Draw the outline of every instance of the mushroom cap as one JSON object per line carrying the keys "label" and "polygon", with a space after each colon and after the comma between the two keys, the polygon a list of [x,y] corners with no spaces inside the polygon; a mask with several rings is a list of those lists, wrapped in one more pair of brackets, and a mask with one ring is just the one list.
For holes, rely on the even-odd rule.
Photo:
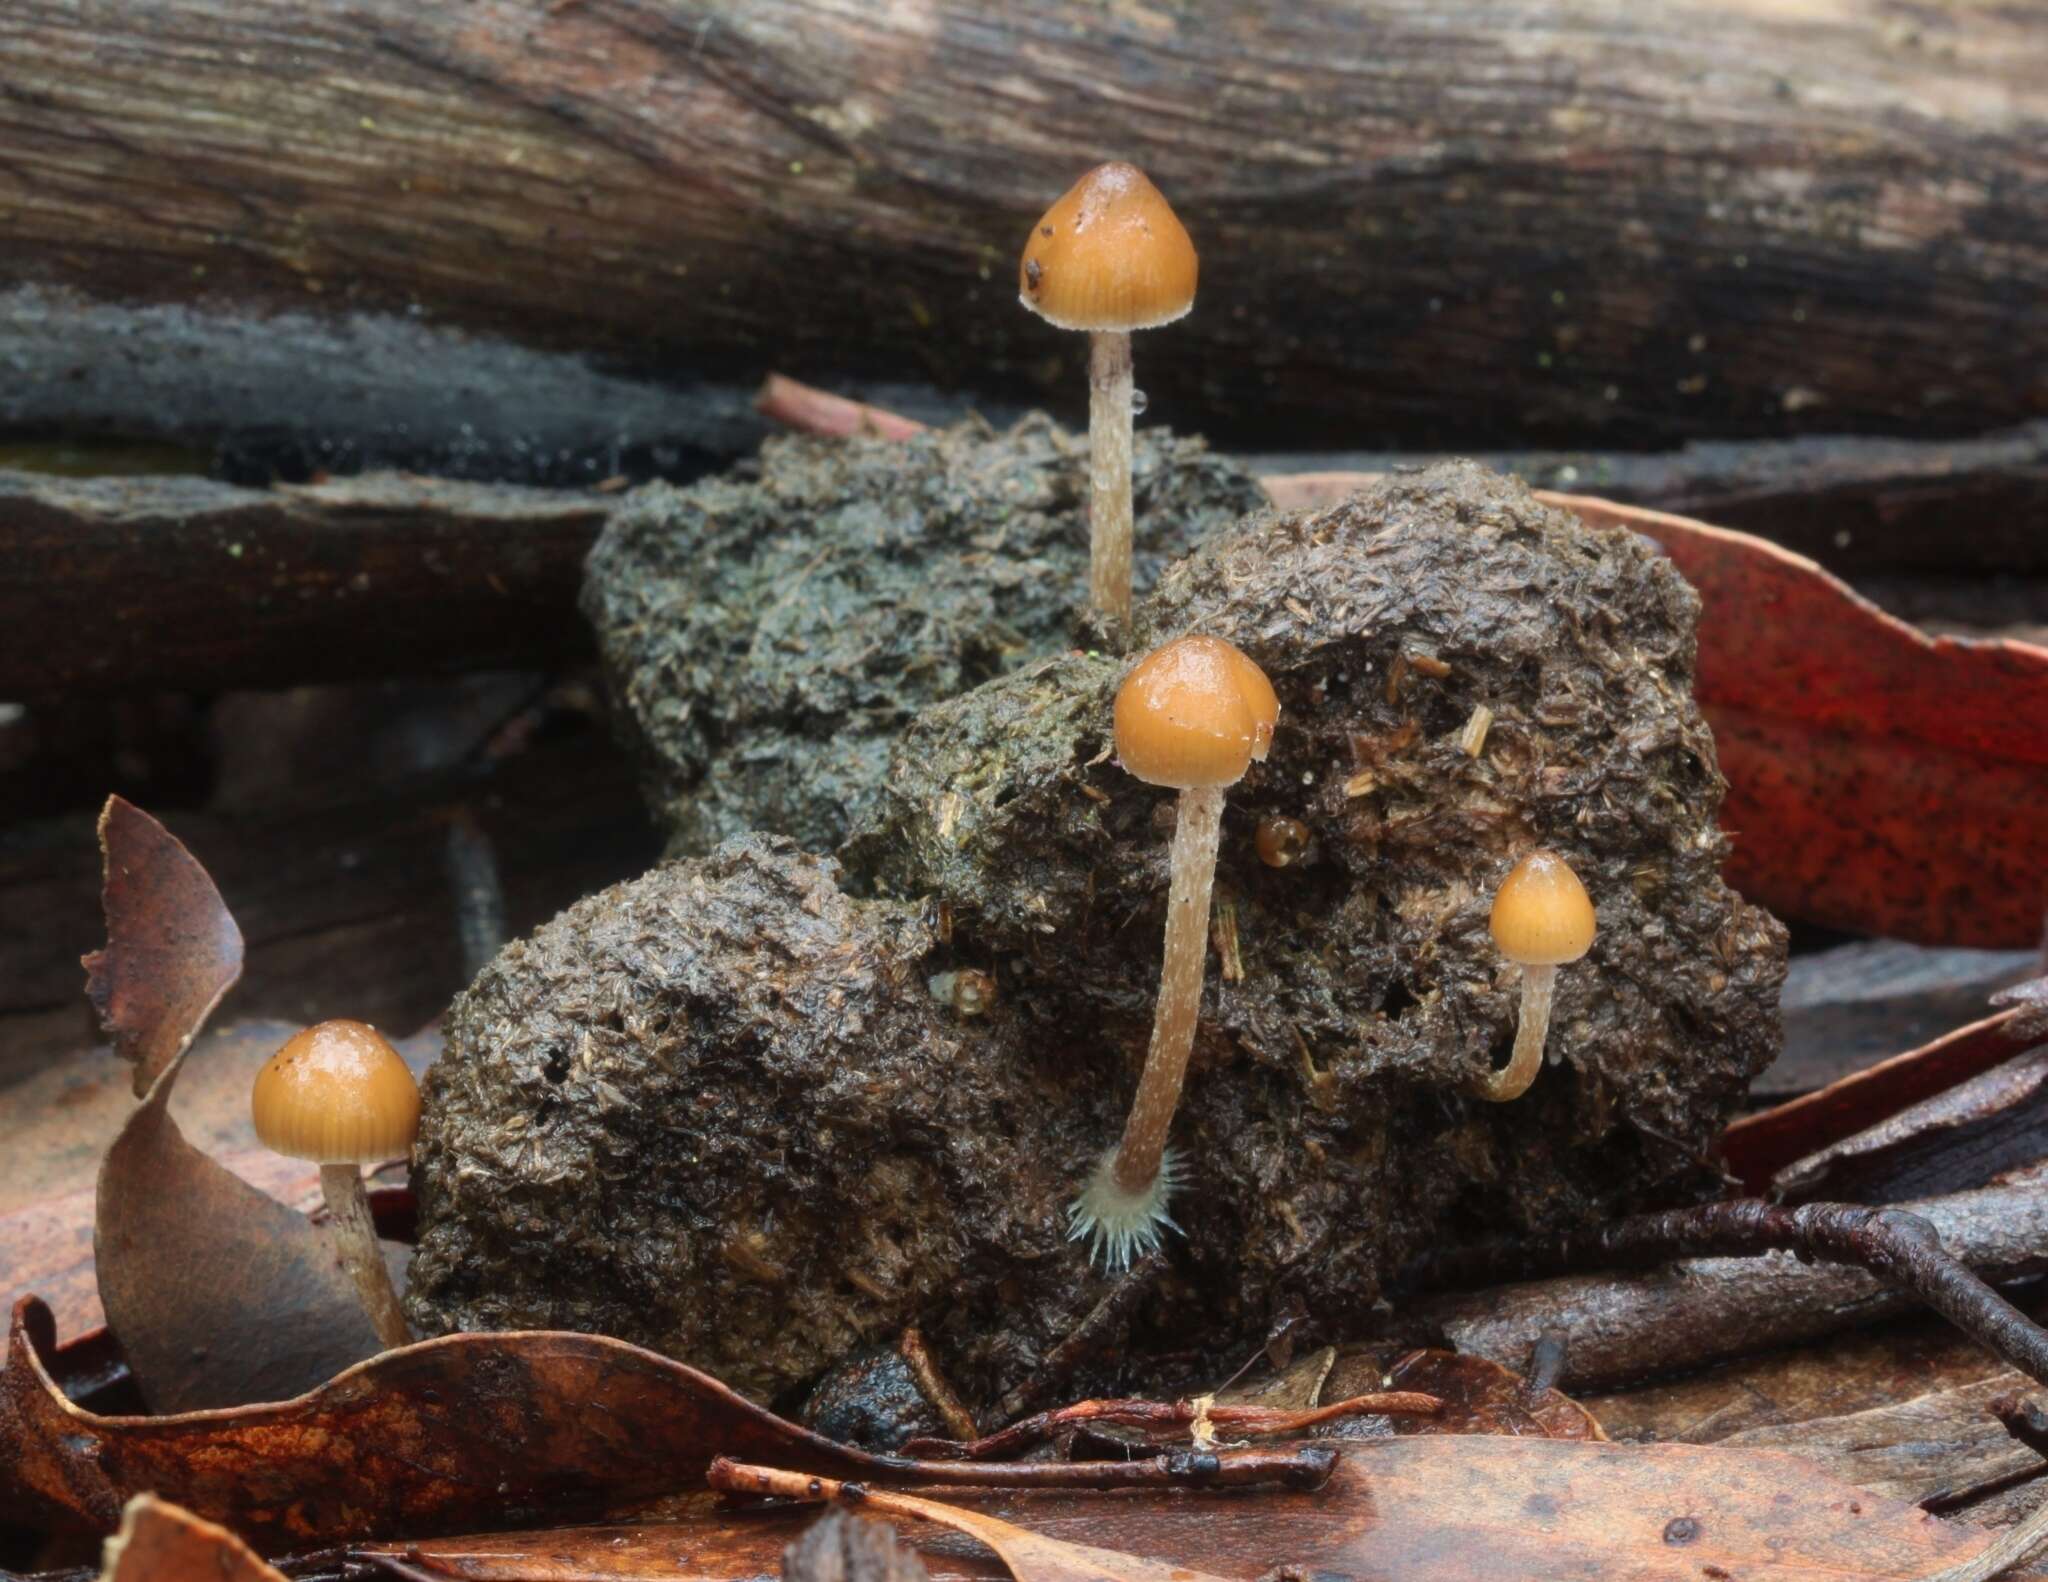
{"label": "mushroom cap", "polygon": [[1127,163],[1112,161],[1090,170],[1044,213],[1029,235],[1020,262],[1020,301],[1027,308],[1064,330],[1125,331],[1162,326],[1184,316],[1193,305],[1199,267],[1192,241],[1163,196],[1141,170]]}
{"label": "mushroom cap", "polygon": [[1167,642],[1141,659],[1119,687],[1113,710],[1116,751],[1125,770],[1144,782],[1183,789],[1230,785],[1242,778],[1253,759],[1263,759],[1271,742],[1279,708],[1272,686],[1258,666],[1233,645],[1213,636],[1187,636]]}
{"label": "mushroom cap", "polygon": [[1497,890],[1490,917],[1490,931],[1501,953],[1518,964],[1555,966],[1578,960],[1590,947],[1596,935],[1595,911],[1584,886],[1567,862],[1554,852],[1540,850],[1529,853],[1510,871]]}
{"label": "mushroom cap", "polygon": [[290,1038],[258,1073],[252,1088],[252,1117],[258,1138],[276,1153],[326,1164],[375,1162],[409,1153],[416,1136],[421,1106],[417,1084],[402,1058],[374,1028],[354,1020],[330,1020],[307,1028]]}

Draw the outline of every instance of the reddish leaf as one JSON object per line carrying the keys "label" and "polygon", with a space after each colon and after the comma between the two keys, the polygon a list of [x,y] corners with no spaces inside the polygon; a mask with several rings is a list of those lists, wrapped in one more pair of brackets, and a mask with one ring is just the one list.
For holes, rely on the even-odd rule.
{"label": "reddish leaf", "polygon": [[1922,1048],[1903,1053],[1801,1097],[1735,1121],[1723,1134],[1720,1147],[1724,1162],[1750,1196],[1766,1193],[1775,1174],[1789,1165],[1879,1123],[1907,1107],[1939,1094],[2024,1052],[2036,1039],[2021,1032],[2018,1011],[2009,1011],[1949,1033]]}
{"label": "reddish leaf", "polygon": [[[1670,1445],[1636,1446],[1491,1437],[1404,1437],[1348,1446],[1331,1479],[1316,1492],[1267,1490],[1250,1499],[1221,1494],[1137,1491],[1116,1495],[946,1495],[947,1507],[1016,1524],[1048,1539],[1136,1555],[1222,1577],[1250,1579],[1287,1564],[1306,1574],[1428,1582],[1596,1577],[1605,1582],[1681,1582],[1719,1576],[1829,1581],[1920,1576],[1983,1547],[1985,1534],[1940,1522],[1907,1503],[1871,1496],[1784,1452]],[[782,1548],[813,1518],[807,1506],[732,1515],[695,1503],[670,1524],[622,1528],[589,1528],[381,1546],[371,1549],[467,1582],[721,1582],[776,1575]],[[995,1558],[922,1521],[903,1521],[899,1529],[937,1582],[979,1582],[1008,1575]]]}
{"label": "reddish leaf", "polygon": [[142,1102],[110,1146],[100,1170],[96,1200],[95,1259],[100,1300],[145,1399],[157,1410],[179,1411],[295,1395],[378,1350],[376,1336],[325,1236],[302,1214],[258,1190],[188,1143],[167,1111],[173,1085],[200,1024],[239,971],[239,936],[205,870],[154,820],[115,798],[100,825],[107,876],[109,944],[94,960],[95,997],[123,1049],[152,1077]]}
{"label": "reddish leaf", "polygon": [[108,947],[82,958],[88,973],[87,993],[122,1058],[132,1063],[134,1095],[142,1098],[194,1036],[242,970],[242,937],[206,871],[160,823],[119,797],[111,797],[99,820],[99,837],[105,865],[103,903],[108,929]]}
{"label": "reddish leaf", "polygon": [[101,1582],[286,1582],[281,1573],[261,1560],[231,1532],[146,1493],[131,1500],[123,1512],[119,1533],[107,1542]]}

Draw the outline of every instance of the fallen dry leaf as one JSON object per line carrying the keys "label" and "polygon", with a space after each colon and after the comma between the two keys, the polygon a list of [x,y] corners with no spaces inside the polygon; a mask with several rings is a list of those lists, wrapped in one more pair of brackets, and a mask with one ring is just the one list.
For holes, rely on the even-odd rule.
{"label": "fallen dry leaf", "polygon": [[[1668,1445],[1636,1446],[1492,1437],[1403,1437],[1347,1446],[1330,1480],[1318,1491],[1262,1490],[1256,1497],[1138,1490],[1115,1495],[947,1493],[946,1506],[1014,1524],[1050,1540],[1131,1554],[1217,1576],[1249,1580],[1283,1564],[1314,1576],[1458,1582],[1597,1577],[1603,1582],[1708,1582],[1720,1578],[1827,1579],[1914,1577],[1976,1551],[1986,1536],[1836,1481],[1801,1457],[1773,1451]],[[776,1575],[782,1549],[812,1518],[811,1507],[769,1508],[735,1515],[695,1501],[672,1522],[366,1546],[356,1557],[388,1554],[465,1582],[719,1582]],[[982,1582],[1009,1574],[994,1557],[928,1522],[896,1523],[936,1582]]]}
{"label": "fallen dry leaf", "polygon": [[2048,797],[2048,650],[2013,641],[1931,638],[1882,611],[1810,560],[1755,538],[1664,513],[1582,497],[1557,496],[1585,520],[1628,528],[1657,540],[1700,593],[1704,604],[1697,691],[1712,724],[1731,792],[1722,818],[1739,836],[1729,868],[1730,883],[1776,911],[1887,937],[1968,945],[2024,947],[2038,941],[2048,896],[2048,829],[2037,814]]}
{"label": "fallen dry leaf", "polygon": [[178,1412],[296,1395],[378,1350],[377,1338],[326,1238],[304,1215],[270,1197],[188,1143],[167,1110],[174,1083],[201,1023],[239,972],[240,936],[206,872],[157,821],[112,798],[100,827],[107,877],[108,945],[92,958],[95,1000],[122,1050],[153,1076],[142,1101],[109,1148],[98,1175],[94,1263],[101,1302],[144,1398],[155,1411]]}
{"label": "fallen dry leaf", "polygon": [[775,1417],[700,1372],[606,1337],[554,1333],[460,1334],[385,1353],[294,1399],[232,1409],[159,1416],[101,1417],[69,1403],[50,1375],[53,1333],[47,1308],[26,1298],[16,1305],[0,1387],[0,1522],[34,1530],[109,1531],[131,1495],[151,1490],[241,1533],[264,1552],[380,1535],[407,1535],[612,1515],[698,1484],[713,1454],[731,1452],[845,1476],[871,1476],[888,1466]]}
{"label": "fallen dry leaf", "polygon": [[152,1495],[142,1494],[127,1502],[118,1533],[106,1543],[100,1582],[286,1582],[282,1574],[259,1558],[231,1532]]}
{"label": "fallen dry leaf", "polygon": [[1828,1200],[1880,1205],[1981,1187],[2013,1172],[2030,1170],[2048,1156],[2048,1045],[2006,1062],[1776,1172],[1770,1194],[1781,1202]]}
{"label": "fallen dry leaf", "polygon": [[104,862],[103,906],[108,928],[109,946],[84,958],[88,995],[122,1058],[133,1064],[133,1094],[141,1099],[182,1052],[242,971],[242,937],[203,866],[160,823],[119,797],[110,798],[102,812],[98,831]]}

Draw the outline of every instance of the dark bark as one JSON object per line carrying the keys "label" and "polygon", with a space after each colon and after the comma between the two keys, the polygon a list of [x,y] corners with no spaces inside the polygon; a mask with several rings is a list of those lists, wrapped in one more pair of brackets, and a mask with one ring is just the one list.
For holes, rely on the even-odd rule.
{"label": "dark bark", "polygon": [[10,634],[0,666],[0,698],[72,697],[97,690],[273,686],[557,660],[584,652],[590,640],[574,610],[582,557],[602,521],[606,498],[381,475],[261,493],[186,477],[87,480],[0,473],[0,530],[8,547],[0,573],[0,622]]}
{"label": "dark bark", "polygon": [[[1859,941],[1793,958],[1781,1002],[1785,1017],[1785,1041],[1779,1059],[1751,1085],[1751,1099],[1760,1106],[1809,1093],[1907,1050],[1917,1048],[1989,1014],[1990,993],[2039,972],[2040,953],[1923,946],[1888,941]],[[1834,1191],[1828,1195],[1858,1198],[1860,1194]]]}
{"label": "dark bark", "polygon": [[[1148,167],[1205,253],[1205,292],[1187,323],[1145,338],[1138,364],[1155,412],[1244,444],[1260,433],[1460,443],[1602,433],[1638,441],[1767,431],[1995,427],[2039,409],[2047,257],[2042,146],[2048,37],[2017,9],[1899,11],[1879,0],[1741,8],[1502,0],[1453,9],[1416,0],[1319,0],[1280,8],[1214,0],[1147,10],[1036,0],[1000,7],[846,9],[806,0],[495,0],[455,7],[372,0],[338,9],[249,0],[153,0],[113,12],[48,0],[17,0],[0,26],[0,193],[15,276],[118,303],[229,304],[232,321],[285,306],[318,321],[378,310],[612,358],[645,372],[791,369],[1080,395],[1080,347],[1014,306],[1011,273],[1029,221],[1087,165],[1117,155]],[[31,406],[68,370],[53,356],[14,376]]]}

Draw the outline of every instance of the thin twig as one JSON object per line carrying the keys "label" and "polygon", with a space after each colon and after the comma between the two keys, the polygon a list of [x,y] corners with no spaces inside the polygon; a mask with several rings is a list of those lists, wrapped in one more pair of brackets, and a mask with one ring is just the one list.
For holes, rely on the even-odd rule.
{"label": "thin twig", "polygon": [[[1110,1424],[1142,1428],[1186,1428],[1204,1415],[1197,1401],[1091,1400],[1028,1417],[986,1437],[967,1443],[917,1438],[903,1445],[904,1454],[945,1460],[1006,1461],[1051,1439],[1061,1428],[1082,1424]],[[1431,1416],[1442,1412],[1439,1398],[1416,1392],[1390,1392],[1357,1396],[1319,1408],[1292,1410],[1254,1405],[1207,1405],[1206,1420],[1212,1427],[1247,1434],[1295,1433],[1337,1417],[1377,1414]]]}
{"label": "thin twig", "polygon": [[2048,1384],[2048,1334],[1947,1252],[1930,1222],[1903,1209],[1815,1203],[1788,1208],[1757,1199],[1745,1199],[1632,1218],[1552,1238],[1496,1239],[1435,1256],[1422,1265],[1421,1276],[1429,1284],[1473,1286],[1549,1276],[1575,1268],[1655,1266],[1679,1258],[1758,1255],[1786,1250],[1804,1259],[1860,1268],[1921,1300],[2001,1358],[2042,1384]]}
{"label": "thin twig", "polygon": [[[915,1491],[918,1487],[974,1487],[1016,1489],[1104,1490],[1130,1488],[1232,1488],[1271,1484],[1293,1489],[1314,1489],[1326,1482],[1336,1463],[1336,1451],[1324,1445],[1295,1445],[1285,1449],[1212,1451],[1177,1449],[1139,1460],[1013,1462],[917,1460],[905,1457],[879,1457],[876,1468],[864,1474],[863,1483]],[[714,1475],[712,1485],[730,1492],[746,1492],[720,1484]]]}

